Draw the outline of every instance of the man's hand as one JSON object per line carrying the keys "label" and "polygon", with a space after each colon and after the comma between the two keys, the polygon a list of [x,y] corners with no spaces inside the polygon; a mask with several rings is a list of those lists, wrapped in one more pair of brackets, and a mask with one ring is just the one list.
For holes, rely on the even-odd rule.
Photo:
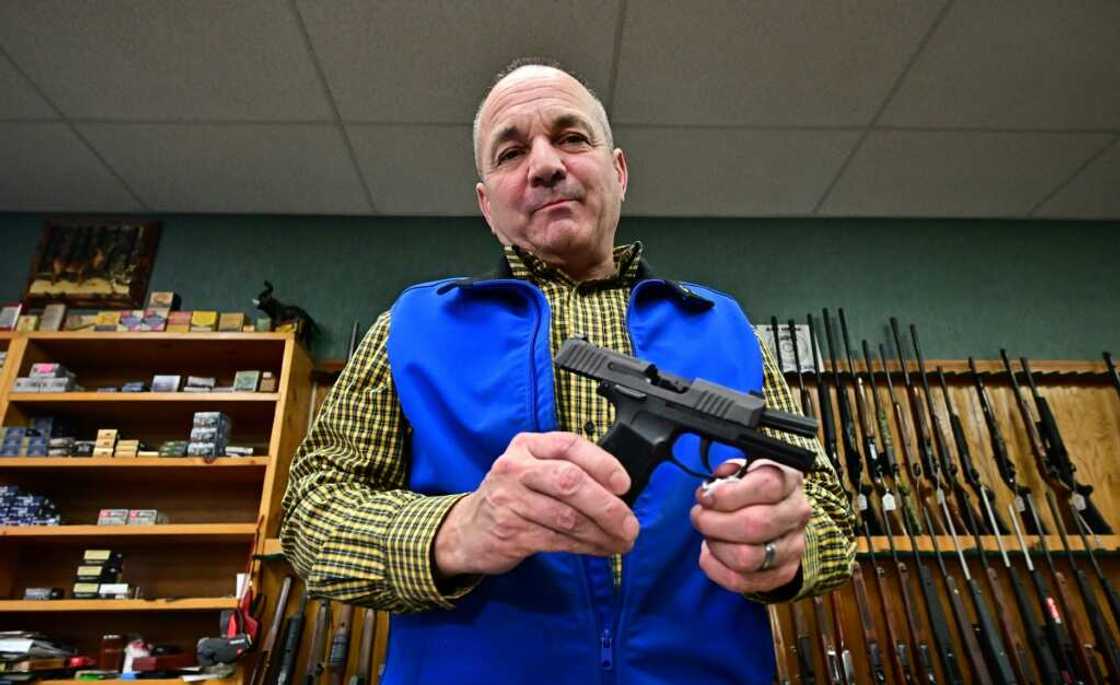
{"label": "man's hand", "polygon": [[573,433],[523,433],[514,437],[503,454],[493,464],[478,489],[457,502],[447,516],[437,534],[434,545],[435,568],[446,577],[461,574],[497,574],[507,572],[534,553],[558,551],[605,556],[630,551],[637,536],[640,524],[620,497],[630,488],[630,478],[616,458],[590,441]]}
{"label": "man's hand", "polygon": [[[776,589],[791,581],[798,571],[805,545],[804,530],[811,515],[811,508],[802,489],[803,473],[765,461],[751,463],[749,470],[741,479],[724,481],[706,493],[703,488],[697,489],[697,503],[690,512],[692,524],[704,537],[698,565],[713,582],[735,593],[764,592]],[[740,464],[726,462],[716,472],[717,476],[726,477],[736,472]],[[768,568],[763,569],[767,542],[774,545],[773,559]]]}

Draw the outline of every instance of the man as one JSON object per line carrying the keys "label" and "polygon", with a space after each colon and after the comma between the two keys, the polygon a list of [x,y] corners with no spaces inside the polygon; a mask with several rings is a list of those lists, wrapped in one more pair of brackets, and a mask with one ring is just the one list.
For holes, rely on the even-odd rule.
{"label": "man", "polygon": [[[285,553],[313,592],[394,612],[384,682],[584,683],[603,676],[620,683],[770,683],[774,665],[767,616],[757,601],[778,601],[824,591],[845,581],[854,552],[851,509],[816,441],[799,441],[819,454],[808,477],[765,461],[709,492],[673,465],[661,465],[631,510],[620,498],[631,482],[617,460],[595,444],[613,421],[613,409],[589,380],[552,369],[552,357],[564,339],[579,332],[593,343],[641,357],[684,377],[702,377],[743,390],[762,390],[771,406],[793,410],[789,390],[735,302],[719,292],[651,277],[639,244],[613,247],[628,176],[626,157],[614,144],[604,107],[576,78],[553,66],[515,63],[499,77],[479,108],[474,131],[479,210],[504,248],[503,273],[495,278],[453,279],[411,287],[377,320],[337,382],[292,465],[281,533]],[[695,452],[697,442],[683,437],[677,449]],[[733,473],[736,465],[724,463],[717,475]]]}

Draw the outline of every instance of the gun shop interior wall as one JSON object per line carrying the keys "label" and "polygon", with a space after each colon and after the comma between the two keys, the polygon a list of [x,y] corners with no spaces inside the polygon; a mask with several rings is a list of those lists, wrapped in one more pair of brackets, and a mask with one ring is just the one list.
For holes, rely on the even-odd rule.
{"label": "gun shop interior wall", "polygon": [[[1101,362],[1037,363],[1032,365],[1041,395],[1049,401],[1080,483],[1092,485],[1091,499],[1114,532],[1120,529],[1120,399]],[[1062,619],[1093,642],[1088,610],[1077,586],[1045,495],[1049,486],[1041,476],[1008,377],[1000,361],[977,361],[1020,485],[1030,488],[1048,534],[1045,539],[1071,599],[1071,612]],[[927,369],[945,366],[949,391],[964,430],[973,463],[982,482],[993,491],[995,507],[1010,528],[1012,494],[997,470],[989,435],[972,378],[965,362],[930,360]],[[896,568],[886,536],[873,536],[871,542],[877,558],[868,558],[866,541],[861,530],[859,561],[888,682],[904,682],[895,672],[884,614],[884,604],[907,644],[911,644]],[[980,536],[989,563],[995,570],[1005,604],[996,603],[990,593],[974,536],[958,528],[957,535],[973,578],[977,580],[998,624],[1005,619],[1024,649],[1024,659],[1032,660],[1041,637],[1028,635],[1012,602],[1014,596],[993,535]],[[835,639],[838,622],[859,673],[867,673],[866,624],[861,618],[851,583],[837,589],[835,605],[827,596],[822,610]],[[801,612],[802,628],[811,634],[811,658],[818,682],[828,682],[815,607],[811,600],[803,600],[796,605],[781,605],[778,610],[788,667],[793,675],[799,672],[794,612]],[[947,618],[956,656],[967,682],[978,682],[954,619],[928,531],[916,538],[922,562],[932,575]],[[929,617],[922,598],[910,543],[901,530],[901,507],[892,515],[893,541],[908,571],[913,613],[933,649]],[[1086,574],[1096,605],[1114,639],[1120,640],[1120,627],[1115,623],[1071,517],[1063,509],[1064,523],[1078,568]],[[1090,545],[1113,587],[1120,585],[1120,535],[1089,536]],[[1024,557],[1013,529],[1000,538],[1026,590],[1036,620],[1041,620],[1039,597],[1028,579]],[[977,622],[951,536],[937,536],[942,560],[958,584],[971,624]],[[1044,576],[1052,594],[1057,591],[1036,536],[1027,535],[1032,561]],[[932,513],[937,504],[927,480],[909,480],[924,506]],[[953,441],[940,389],[934,386],[934,408],[949,443]],[[896,364],[891,363],[899,400],[908,419],[912,416]],[[890,426],[894,453],[904,471],[897,425],[892,419]],[[890,412],[890,400],[879,372],[880,403]],[[912,423],[907,427],[910,452],[917,458]],[[876,581],[876,562],[884,570],[882,595]],[[881,514],[881,489],[870,497]],[[1022,389],[1025,401],[1034,408],[1025,382]],[[946,682],[940,663],[935,663],[940,682]],[[982,511],[979,499],[969,490],[973,505]],[[1059,492],[1055,492],[1060,507],[1069,500]],[[863,364],[856,364],[856,373],[866,378]],[[833,386],[833,405],[839,427],[835,390]],[[910,662],[916,664],[917,654],[911,646]],[[862,481],[871,483],[865,466]],[[1098,665],[1102,673],[1107,673],[1102,659]],[[854,405],[856,392],[848,387]]]}
{"label": "gun shop interior wall", "polygon": [[[799,319],[822,306],[846,306],[856,321],[876,321],[894,313],[928,327],[927,353],[938,358],[992,357],[1001,345],[1040,359],[1090,359],[1120,340],[1120,312],[1113,300],[1120,287],[1120,269],[1115,269],[1116,222],[856,219],[738,219],[625,217],[620,228],[619,241],[643,240],[649,261],[659,274],[708,284],[736,296],[756,321],[772,314]],[[498,259],[497,245],[480,218],[327,217],[170,215],[155,217],[164,224],[151,278],[152,288],[182,293],[186,309],[200,306],[221,311],[252,311],[250,301],[266,278],[287,298],[300,303],[324,328],[313,352],[318,359],[344,357],[353,320],[367,325],[407,286],[420,280],[490,271]],[[0,302],[20,299],[44,220],[41,214],[0,214]],[[882,332],[879,328],[853,331],[858,336],[876,337]]]}

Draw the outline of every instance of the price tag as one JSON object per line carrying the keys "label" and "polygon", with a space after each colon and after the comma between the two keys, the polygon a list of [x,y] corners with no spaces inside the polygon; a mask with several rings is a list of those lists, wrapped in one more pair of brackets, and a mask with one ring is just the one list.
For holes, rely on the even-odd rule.
{"label": "price tag", "polygon": [[892,493],[886,492],[882,497],[882,506],[885,512],[889,512],[894,511],[896,507],[895,500]]}
{"label": "price tag", "polygon": [[1079,493],[1074,493],[1071,498],[1071,501],[1076,509],[1080,512],[1085,510],[1087,506],[1087,503],[1084,497]]}
{"label": "price tag", "polygon": [[857,498],[857,505],[860,512],[866,511],[868,508],[868,500],[864,494],[860,493]]}
{"label": "price tag", "polygon": [[1014,504],[1018,512],[1023,513],[1026,511],[1026,506],[1024,501],[1021,496],[1016,496],[1014,499]]}
{"label": "price tag", "polygon": [[944,491],[940,489],[936,491],[936,498],[939,505],[945,504],[945,498]]}

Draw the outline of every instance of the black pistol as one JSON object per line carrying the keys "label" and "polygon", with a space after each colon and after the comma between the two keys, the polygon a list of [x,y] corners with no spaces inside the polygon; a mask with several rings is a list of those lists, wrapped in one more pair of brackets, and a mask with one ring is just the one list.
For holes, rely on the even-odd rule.
{"label": "black pistol", "polygon": [[764,399],[701,379],[689,380],[658,370],[654,364],[623,354],[596,346],[581,338],[571,338],[564,342],[555,359],[556,367],[599,381],[598,392],[615,406],[616,419],[598,444],[619,459],[631,479],[631,488],[622,499],[631,506],[647,484],[654,469],[663,461],[673,460],[672,447],[681,433],[695,433],[701,438],[701,455],[705,467],[711,472],[708,451],[713,441],[743,450],[748,459],[765,458],[804,472],[812,467],[815,457],[814,452],[765,435],[759,429],[768,428],[809,438],[817,437],[817,421],[812,418],[767,408]]}

